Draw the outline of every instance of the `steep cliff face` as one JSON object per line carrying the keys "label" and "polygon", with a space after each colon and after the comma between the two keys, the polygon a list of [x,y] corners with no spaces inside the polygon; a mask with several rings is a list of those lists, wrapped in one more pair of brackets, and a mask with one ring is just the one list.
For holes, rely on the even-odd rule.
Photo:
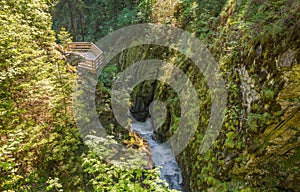
{"label": "steep cliff face", "polygon": [[[213,147],[204,155],[200,155],[198,151],[200,144],[199,135],[203,134],[203,124],[199,126],[199,131],[184,152],[178,156],[178,160],[185,174],[185,188],[191,191],[197,191],[203,189],[244,189],[250,188],[275,190],[284,189],[299,190],[298,179],[300,175],[299,170],[299,147],[300,143],[299,136],[300,132],[299,117],[299,71],[299,26],[299,1],[237,1],[233,0],[224,5],[220,15],[216,17],[211,17],[212,23],[206,23],[208,30],[201,36],[217,59],[219,59],[224,78],[229,92],[227,110],[223,127],[220,134]],[[199,30],[194,19],[188,23],[178,24],[193,32]],[[198,4],[194,3],[185,6],[182,10],[193,9],[199,11],[202,1]],[[186,21],[184,13],[177,21]],[[210,108],[201,106],[202,111]]]}
{"label": "steep cliff face", "polygon": [[[180,68],[192,82],[198,95],[200,112],[199,125],[194,136],[183,152],[176,157],[182,170],[184,179],[184,184],[186,191],[199,191],[203,190],[214,191],[234,190],[257,191],[266,190],[273,191],[284,190],[299,191],[300,165],[300,105],[300,5],[299,0],[279,1],[274,2],[270,0],[243,0],[215,1],[211,0],[187,1],[156,1],[152,7],[152,22],[166,24],[181,28],[197,36],[208,48],[219,63],[228,92],[228,102],[223,127],[213,145],[205,154],[200,154],[199,151],[209,120],[212,102],[210,92],[205,78],[192,61],[179,52],[164,48],[153,46],[144,46],[136,47],[126,50],[114,59],[113,63],[117,63],[117,70],[121,71],[130,65],[140,60],[151,59],[161,59],[166,60]],[[176,132],[180,121],[180,100],[174,90],[166,84],[156,81],[146,81],[136,86],[132,94],[131,105],[131,111],[137,120],[144,121],[149,116],[149,106],[153,100],[159,100],[164,102],[168,110],[164,124],[156,132],[156,138],[161,141],[165,141]]]}
{"label": "steep cliff face", "polygon": [[[209,120],[211,101],[209,90],[206,81],[191,61],[179,53],[168,50],[168,54],[161,56],[167,50],[157,49],[155,51],[143,50],[148,53],[143,58],[157,57],[165,59],[181,68],[192,81],[197,90],[201,112],[198,129],[187,147],[177,158],[183,172],[185,187],[187,191],[212,190],[238,190],[245,189],[264,190],[299,190],[300,166],[300,155],[299,92],[300,82],[299,78],[300,58],[300,22],[300,5],[298,0],[283,1],[231,0],[216,3],[212,1],[158,1],[153,6],[153,21],[180,27],[194,34],[204,42],[218,61],[228,90],[228,103],[223,127],[217,139],[209,150],[204,154],[199,154],[199,148]],[[136,88],[133,94],[133,106],[132,110],[141,120],[148,116],[148,106],[153,99],[163,100],[167,105],[168,111],[166,122],[156,131],[157,138],[163,142],[175,133],[180,119],[180,107],[178,97],[173,89],[162,83],[156,82],[146,82]],[[130,50],[125,53],[133,58],[139,58],[136,50]],[[128,60],[119,63],[124,67],[133,61],[133,59]]]}

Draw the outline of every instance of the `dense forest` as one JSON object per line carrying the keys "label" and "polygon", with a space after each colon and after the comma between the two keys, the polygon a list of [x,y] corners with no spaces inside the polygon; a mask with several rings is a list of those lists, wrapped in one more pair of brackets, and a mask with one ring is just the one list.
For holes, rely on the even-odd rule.
{"label": "dense forest", "polygon": [[[194,191],[300,191],[300,8],[299,0],[106,0],[0,0],[0,88],[0,191]],[[158,59],[166,61],[182,71],[193,85],[198,101],[195,107],[199,112],[196,130],[186,147],[175,157],[182,176],[181,187],[176,190],[169,181],[161,176],[160,167],[154,164],[154,151],[150,151],[151,143],[140,134],[119,124],[113,109],[113,90],[118,75],[137,62],[151,59]],[[217,98],[227,101],[223,119],[219,119],[221,129],[209,148],[203,153],[198,152],[208,128],[214,95],[210,90],[209,83],[203,71],[199,71],[192,59],[175,49],[152,44],[133,46],[115,55],[96,77],[95,96],[93,103],[96,107],[99,120],[109,136],[105,138],[89,132],[89,139],[84,138],[74,115],[74,91],[77,85],[84,87],[85,83],[79,65],[78,57],[67,51],[69,42],[93,42],[102,49],[101,39],[124,27],[143,23],[161,24],[186,31],[202,43],[215,59],[221,72],[227,93],[226,98]],[[151,79],[144,81],[135,86],[128,101],[118,101],[129,106],[133,121],[128,123],[146,122],[152,116],[150,107],[154,100],[163,102],[165,106],[164,120],[151,135],[152,139],[158,143],[167,142],[178,131],[182,113],[181,97],[173,87],[161,81]],[[128,161],[108,161],[106,157],[114,152],[108,146],[118,143],[126,148],[142,151],[144,155],[142,160],[135,156],[125,157]],[[144,162],[142,167],[126,168],[128,162],[132,164],[139,162]],[[169,75],[176,72],[173,68],[164,70]],[[149,67],[141,64],[139,69],[149,71]],[[185,122],[186,126],[196,122]],[[187,98],[193,93],[186,92]],[[182,83],[181,87],[185,87],[188,83]],[[91,121],[84,116],[85,121]]]}

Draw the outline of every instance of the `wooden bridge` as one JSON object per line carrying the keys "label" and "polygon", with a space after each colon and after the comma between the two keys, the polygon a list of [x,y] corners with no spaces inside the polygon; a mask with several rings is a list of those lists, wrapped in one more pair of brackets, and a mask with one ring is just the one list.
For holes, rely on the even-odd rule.
{"label": "wooden bridge", "polygon": [[67,51],[69,51],[77,55],[81,56],[85,58],[85,61],[79,63],[78,66],[79,67],[85,68],[91,70],[92,72],[96,72],[96,70],[98,67],[102,62],[102,52],[94,43],[90,42],[73,42],[67,44]]}

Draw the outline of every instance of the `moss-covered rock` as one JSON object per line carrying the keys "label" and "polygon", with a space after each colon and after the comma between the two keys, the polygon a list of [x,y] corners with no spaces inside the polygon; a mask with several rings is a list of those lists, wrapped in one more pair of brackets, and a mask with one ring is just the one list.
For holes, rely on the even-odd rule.
{"label": "moss-covered rock", "polygon": [[[299,31],[299,1],[293,1],[255,1],[245,0],[239,1],[233,0],[228,2],[220,9],[221,2],[217,6],[211,1],[207,2],[201,1],[194,2],[186,1],[177,4],[176,10],[166,17],[172,17],[172,13],[176,19],[172,24],[194,33],[206,43],[216,58],[220,60],[220,65],[228,90],[228,105],[223,128],[213,146],[206,154],[199,154],[199,148],[208,123],[210,106],[210,99],[205,81],[202,76],[193,70],[193,64],[185,61],[179,65],[191,78],[200,95],[203,105],[199,106],[202,112],[198,129],[187,148],[177,158],[183,172],[186,191],[195,191],[206,190],[210,191],[239,190],[249,191],[274,190],[299,190],[297,185],[298,181],[296,177],[300,177],[299,170],[299,122],[299,100],[298,95],[300,84],[297,68],[299,61],[299,38],[294,32]],[[173,123],[177,116],[174,112],[169,112],[165,125],[157,131],[164,141],[174,133]],[[161,85],[156,92],[158,98],[170,99],[176,97]],[[221,10],[220,14],[211,14],[211,7]],[[201,31],[200,27],[206,27],[206,31]],[[211,19],[205,20],[204,14]],[[181,56],[175,55],[178,61]],[[156,12],[161,11],[156,6]],[[207,94],[201,96],[202,91]]]}
{"label": "moss-covered rock", "polygon": [[[185,191],[258,191],[299,190],[300,166],[299,152],[300,142],[299,108],[300,98],[299,94],[300,80],[299,66],[300,56],[300,45],[299,30],[300,8],[298,0],[280,1],[235,0],[216,2],[211,0],[205,1],[187,1],[164,1],[161,6],[160,1],[153,5],[153,21],[172,25],[182,28],[196,35],[205,43],[219,63],[228,92],[228,102],[223,127],[213,145],[205,154],[200,154],[199,151],[209,120],[211,105],[211,96],[204,77],[190,60],[180,53],[173,50],[152,46],[144,46],[132,48],[125,51],[116,58],[120,72],[138,60],[153,58],[166,60],[180,68],[192,82],[198,94],[200,112],[199,124],[194,136],[183,152],[176,157],[183,173]],[[174,90],[166,84],[156,81],[147,81],[137,86],[132,93],[132,113],[141,120],[150,117],[148,107],[153,100],[159,100],[164,102],[168,110],[164,124],[156,130],[156,138],[162,142],[167,140],[176,132],[180,118],[180,101]],[[169,5],[173,5],[172,9],[165,9]]]}

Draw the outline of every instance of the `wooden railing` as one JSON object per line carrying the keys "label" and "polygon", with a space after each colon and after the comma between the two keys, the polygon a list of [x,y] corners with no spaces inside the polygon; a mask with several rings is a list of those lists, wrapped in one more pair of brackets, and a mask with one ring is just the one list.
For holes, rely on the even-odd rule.
{"label": "wooden railing", "polygon": [[78,64],[79,67],[81,67],[89,69],[95,72],[98,67],[102,62],[102,52],[94,43],[90,42],[73,42],[67,44],[67,50],[84,57],[85,59],[85,61]]}

